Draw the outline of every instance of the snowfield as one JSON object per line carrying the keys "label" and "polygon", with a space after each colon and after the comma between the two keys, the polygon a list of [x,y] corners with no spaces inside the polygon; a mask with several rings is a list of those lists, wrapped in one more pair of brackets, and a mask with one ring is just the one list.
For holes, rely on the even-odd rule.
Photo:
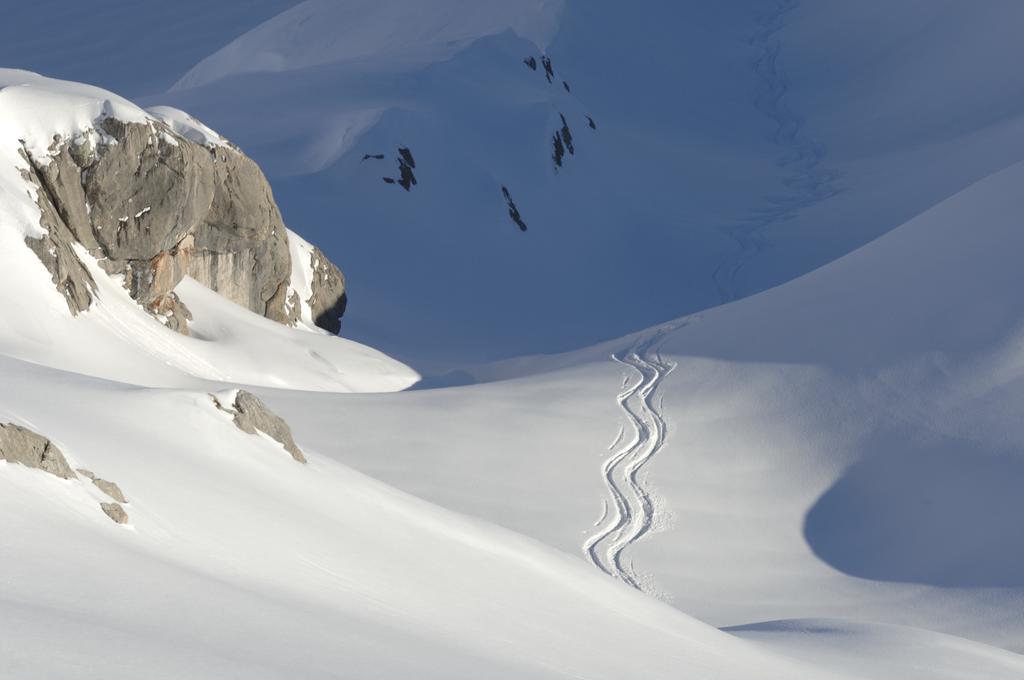
{"label": "snowfield", "polygon": [[[146,108],[101,88],[0,68],[0,420],[45,435],[80,475],[67,479],[0,458],[0,678],[324,678],[552,680],[715,679],[1018,680],[1024,676],[1024,315],[1019,258],[1024,246],[1024,105],[1018,85],[1018,3],[745,0],[722,4],[556,0],[256,2],[245,19],[215,7],[182,47],[195,61],[154,55],[152,80],[88,41],[67,44],[60,63],[116,80]],[[174,289],[194,315],[185,337],[151,317],[82,247],[77,252],[98,284],[93,307],[75,317],[26,239],[44,231],[24,152],[43,159],[55,138],[95,138],[99,119],[112,116],[171,131],[209,148],[239,143],[266,167],[289,224],[290,291],[312,298],[315,243],[344,268],[354,303],[338,338],[316,327],[306,302],[293,328],[252,313],[187,277]],[[239,425],[238,390],[250,391],[286,422],[307,463],[301,464],[269,430]],[[152,23],[157,45],[182,18],[141,4],[124,28]],[[57,32],[100,31],[110,16],[72,13]],[[125,496],[123,525],[100,505],[111,498],[92,477],[114,482]],[[11,65],[59,67],[41,47]],[[529,228],[522,232],[506,213],[514,200]],[[53,7],[16,12],[26,27]],[[381,182],[414,169],[417,185]],[[563,144],[562,167],[554,165],[552,139]]]}

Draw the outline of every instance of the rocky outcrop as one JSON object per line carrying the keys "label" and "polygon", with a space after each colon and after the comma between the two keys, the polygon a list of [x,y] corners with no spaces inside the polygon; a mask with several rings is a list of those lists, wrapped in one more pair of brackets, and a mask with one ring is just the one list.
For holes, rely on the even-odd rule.
{"label": "rocky outcrop", "polygon": [[[0,424],[0,460],[35,468],[64,479],[74,479],[78,476],[68,463],[63,454],[50,440],[26,428],[12,424]],[[100,506],[106,515],[119,524],[127,524],[128,516],[120,504],[128,502],[117,484],[97,477],[88,469],[80,469],[76,472],[90,480],[97,488],[116,502],[101,502]]]}
{"label": "rocky outcrop", "polygon": [[413,171],[416,167],[416,162],[410,150],[406,147],[399,147],[396,162],[399,168],[399,178],[387,177],[382,177],[383,181],[389,184],[396,184],[404,189],[408,192],[412,187],[417,185],[418,181]]}
{"label": "rocky outcrop", "polygon": [[87,469],[80,469],[76,469],[78,474],[88,479],[102,492],[116,502],[100,502],[99,504],[104,513],[112,520],[119,524],[126,524],[130,519],[121,504],[127,503],[127,499],[117,484],[97,477],[94,473]]}
{"label": "rocky outcrop", "polygon": [[127,499],[117,484],[104,479],[99,478],[93,473],[86,469],[78,469],[77,472],[81,475],[89,479],[102,492],[114,500],[120,503],[126,503]]}
{"label": "rocky outcrop", "polygon": [[[287,232],[268,183],[258,166],[233,146],[219,143],[204,145],[180,135],[160,120],[132,124],[108,117],[73,139],[55,138],[47,158],[34,158],[24,150],[30,169],[27,178],[36,185],[45,238],[27,238],[27,243],[45,264],[74,314],[89,308],[96,285],[74,250],[80,243],[109,274],[121,275],[131,296],[170,327],[185,332],[190,314],[171,291],[186,274],[227,298],[263,316],[285,324],[296,319],[290,304],[291,266]],[[325,325],[336,331],[343,307],[333,303],[321,305]],[[327,300],[345,280],[329,278],[322,297]]]}
{"label": "rocky outcrop", "polygon": [[109,502],[100,503],[100,505],[102,510],[110,519],[119,524],[127,524],[129,520],[127,513],[119,503]]}
{"label": "rocky outcrop", "polygon": [[0,424],[0,459],[32,468],[39,469],[64,479],[71,479],[76,476],[68,464],[62,452],[48,439],[26,428],[12,424]]}
{"label": "rocky outcrop", "polygon": [[244,390],[239,390],[230,406],[225,406],[216,396],[211,394],[214,403],[217,408],[232,415],[234,424],[240,429],[248,434],[255,434],[260,431],[281,444],[293,459],[301,463],[307,462],[305,457],[294,441],[290,428],[285,421],[275,414],[257,397],[251,393]]}
{"label": "rocky outcrop", "polygon": [[502,186],[501,189],[507,205],[509,217],[513,222],[522,232],[526,232],[528,228],[511,196],[510,192],[506,186]]}
{"label": "rocky outcrop", "polygon": [[176,294],[172,293],[158,297],[146,306],[147,310],[167,327],[185,335],[189,335],[188,324],[192,319],[192,314]]}
{"label": "rocky outcrop", "polygon": [[[311,256],[310,266],[312,295],[306,302],[310,308],[313,319],[316,325],[332,333],[338,333],[340,329],[340,320],[347,308],[347,296],[344,275],[322,252],[319,248],[314,247]],[[297,310],[297,304],[291,307]]]}

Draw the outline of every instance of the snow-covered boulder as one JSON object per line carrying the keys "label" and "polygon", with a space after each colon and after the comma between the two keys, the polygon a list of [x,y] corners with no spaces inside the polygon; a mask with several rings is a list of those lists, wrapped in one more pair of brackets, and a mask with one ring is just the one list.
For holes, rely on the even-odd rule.
{"label": "snow-covered boulder", "polygon": [[[8,117],[17,120],[19,107],[38,111],[39,95],[49,96],[55,124],[6,129],[21,158],[20,177],[34,186],[42,233],[27,234],[26,242],[43,261],[73,314],[89,309],[97,285],[76,250],[80,245],[111,275],[123,276],[124,284],[136,301],[177,330],[187,331],[188,311],[171,293],[186,274],[247,309],[281,323],[294,324],[302,317],[301,308],[315,300],[319,312],[309,314],[314,323],[337,333],[346,298],[344,279],[339,270],[320,253],[308,298],[302,299],[293,286],[289,235],[261,168],[238,149],[185,113],[164,107],[148,113],[102,90],[80,87],[16,71],[5,71],[0,74],[0,107],[9,108]],[[95,114],[69,124],[58,117],[64,108],[93,108]]]}

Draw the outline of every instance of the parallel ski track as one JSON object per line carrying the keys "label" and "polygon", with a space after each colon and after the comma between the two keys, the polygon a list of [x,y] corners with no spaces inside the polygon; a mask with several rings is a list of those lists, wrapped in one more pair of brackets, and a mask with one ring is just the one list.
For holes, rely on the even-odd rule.
{"label": "parallel ski track", "polygon": [[625,550],[642,538],[653,528],[655,516],[655,502],[646,477],[641,474],[645,466],[661,449],[666,441],[667,427],[662,411],[659,388],[664,378],[674,370],[676,364],[661,357],[660,347],[670,328],[664,328],[638,340],[630,350],[612,355],[612,359],[631,370],[634,375],[623,383],[624,389],[616,399],[632,430],[632,436],[624,438],[621,431],[610,448],[612,452],[602,465],[602,475],[611,501],[605,500],[605,510],[594,531],[582,547],[589,561],[606,573],[639,590],[647,592],[649,588],[632,563],[624,559]]}

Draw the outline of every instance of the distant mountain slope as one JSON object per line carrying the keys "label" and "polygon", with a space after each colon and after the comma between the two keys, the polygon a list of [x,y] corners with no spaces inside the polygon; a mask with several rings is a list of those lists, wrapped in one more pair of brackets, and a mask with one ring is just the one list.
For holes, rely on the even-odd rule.
{"label": "distant mountain slope", "polygon": [[[351,309],[353,335],[430,367],[430,360],[490,359],[579,347],[777,285],[866,243],[976,180],[1024,158],[1019,75],[1004,66],[1019,59],[1020,44],[1006,31],[1022,16],[1020,3],[907,0],[870,2],[758,0],[724,3],[567,1],[562,10],[536,2],[505,2],[487,10],[485,22],[469,11],[441,33],[433,21],[384,21],[390,16],[417,16],[416,2],[303,3],[201,61],[164,99],[197,113],[239,141],[273,176],[284,212],[351,272],[360,302]],[[413,151],[417,183],[409,193],[382,180],[399,178],[398,147]],[[564,148],[561,168],[552,161],[564,114],[575,153]],[[438,15],[480,3],[431,3]],[[533,29],[538,17],[558,20],[554,29]],[[549,83],[542,57],[551,58],[552,77]],[[325,213],[335,218],[329,227],[316,219]],[[512,206],[528,231],[509,216]]]}
{"label": "distant mountain slope", "polygon": [[93,84],[133,98],[166,90],[201,58],[268,19],[296,4],[301,0],[251,0],[211,3],[201,0],[179,0],[169,3],[158,0],[105,0],[100,4],[75,3],[64,0],[37,0],[30,3],[8,3],[5,9],[5,20],[0,27],[0,66],[30,70],[54,77]]}

